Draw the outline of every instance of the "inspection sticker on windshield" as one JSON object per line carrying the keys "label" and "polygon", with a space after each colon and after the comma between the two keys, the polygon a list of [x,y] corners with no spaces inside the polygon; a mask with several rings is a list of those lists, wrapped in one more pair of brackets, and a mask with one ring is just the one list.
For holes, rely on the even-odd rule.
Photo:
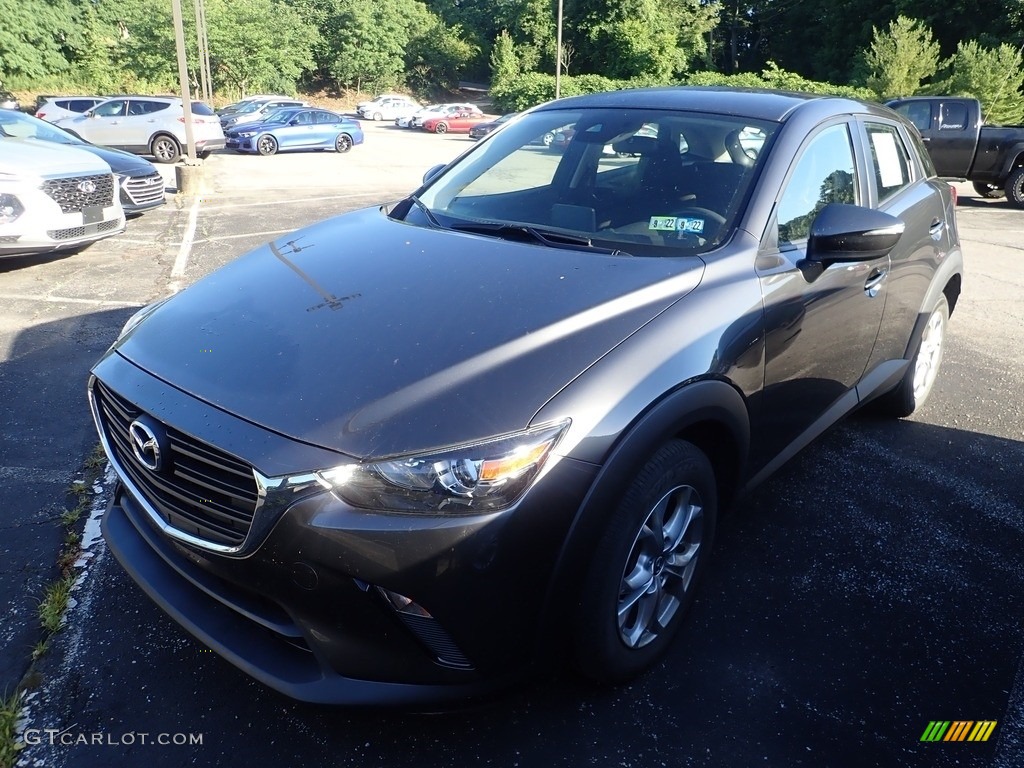
{"label": "inspection sticker on windshield", "polygon": [[699,234],[703,233],[705,223],[703,219],[680,217],[654,216],[650,218],[649,229],[653,231],[678,232],[682,233]]}

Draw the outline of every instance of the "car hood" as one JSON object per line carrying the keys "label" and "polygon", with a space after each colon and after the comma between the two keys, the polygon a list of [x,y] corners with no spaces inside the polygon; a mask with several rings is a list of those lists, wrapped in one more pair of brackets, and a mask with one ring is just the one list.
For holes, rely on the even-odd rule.
{"label": "car hood", "polygon": [[380,209],[351,213],[285,236],[227,265],[159,306],[115,345],[114,350],[146,371],[201,400],[280,434],[360,458],[388,456],[466,442],[523,428],[551,397],[607,352],[698,284],[704,264],[697,258],[634,258],[524,244],[444,230],[422,228],[389,219]]}
{"label": "car hood", "polygon": [[104,161],[76,146],[40,141],[32,139],[6,138],[0,141],[0,169],[8,173],[12,172],[24,177],[35,178],[84,173],[109,173],[110,169]]}
{"label": "car hood", "polygon": [[153,163],[127,152],[82,142],[82,144],[76,144],[70,145],[88,152],[100,158],[106,162],[114,173],[132,177],[149,176],[158,172]]}

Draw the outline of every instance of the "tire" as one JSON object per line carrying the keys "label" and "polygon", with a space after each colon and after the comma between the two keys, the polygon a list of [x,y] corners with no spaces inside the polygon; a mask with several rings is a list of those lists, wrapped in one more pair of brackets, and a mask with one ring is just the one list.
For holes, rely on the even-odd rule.
{"label": "tire", "polygon": [[546,132],[541,139],[543,146],[550,147],[553,142],[555,137],[553,132]]}
{"label": "tire", "polygon": [[1005,184],[1005,193],[1007,198],[1011,205],[1018,208],[1024,208],[1024,167],[1018,167],[1011,172]]}
{"label": "tire", "polygon": [[1003,197],[1005,193],[1004,189],[994,185],[983,182],[973,182],[972,185],[975,191],[980,197],[990,199],[997,199]]}
{"label": "tire", "polygon": [[373,122],[381,121],[383,119],[383,115],[379,112],[375,112],[372,117]]}
{"label": "tire", "polygon": [[448,128],[447,124],[443,122],[440,122],[435,125],[434,132],[438,134],[443,134],[447,132]]}
{"label": "tire", "polygon": [[707,457],[691,443],[675,439],[661,447],[640,470],[613,513],[589,565],[574,630],[573,651],[575,665],[582,675],[600,683],[626,682],[654,664],[669,647],[683,621],[710,557],[717,516],[717,497],[714,472]]}
{"label": "tire", "polygon": [[352,138],[347,134],[342,133],[337,136],[335,142],[335,148],[338,153],[345,153],[351,150],[353,143]]}
{"label": "tire", "polygon": [[160,134],[151,139],[150,152],[156,161],[162,163],[175,163],[181,158],[181,148],[177,141],[174,137],[164,134]]}
{"label": "tire", "polygon": [[197,154],[198,158],[204,160],[208,158],[212,154],[212,150],[205,150]]}
{"label": "tire", "polygon": [[904,377],[896,387],[879,398],[876,410],[886,415],[897,417],[907,417],[922,407],[930,395],[941,365],[945,343],[945,337],[949,316],[948,303],[944,295],[940,295],[939,299],[931,310],[916,344],[916,349]]}
{"label": "tire", "polygon": [[255,145],[258,153],[265,156],[274,155],[278,150],[278,143],[274,137],[268,134],[259,136]]}

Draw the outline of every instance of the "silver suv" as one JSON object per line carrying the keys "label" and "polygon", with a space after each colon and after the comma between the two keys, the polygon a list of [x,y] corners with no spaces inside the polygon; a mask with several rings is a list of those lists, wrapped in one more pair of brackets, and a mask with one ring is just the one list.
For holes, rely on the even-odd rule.
{"label": "silver suv", "polygon": [[[153,156],[158,162],[173,163],[179,159],[186,144],[184,112],[182,101],[179,97],[137,96],[119,96],[108,99],[79,116],[60,119],[54,123],[77,136],[95,144],[125,150],[136,154]],[[225,138],[218,119],[212,109],[200,102],[191,102],[194,139],[198,156],[205,159],[213,150],[225,147]]]}

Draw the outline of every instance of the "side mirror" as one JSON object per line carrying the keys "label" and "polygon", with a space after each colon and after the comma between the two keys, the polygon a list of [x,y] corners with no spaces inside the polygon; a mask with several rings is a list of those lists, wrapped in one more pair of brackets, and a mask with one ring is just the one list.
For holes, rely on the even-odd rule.
{"label": "side mirror", "polygon": [[432,167],[424,174],[423,179],[423,184],[426,184],[438,175],[446,166],[446,164],[439,164]]}
{"label": "side mirror", "polygon": [[831,203],[823,208],[817,215],[811,225],[807,249],[807,261],[826,265],[837,262],[852,262],[869,261],[886,256],[899,241],[905,229],[905,224],[895,217],[883,212],[854,205]]}

